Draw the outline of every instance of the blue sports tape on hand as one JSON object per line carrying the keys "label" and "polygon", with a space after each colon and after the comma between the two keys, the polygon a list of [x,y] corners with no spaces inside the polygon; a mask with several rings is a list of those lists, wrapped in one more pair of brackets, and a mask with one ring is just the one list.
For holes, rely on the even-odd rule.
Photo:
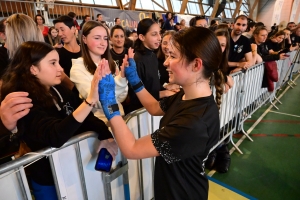
{"label": "blue sports tape on hand", "polygon": [[[129,83],[134,90],[134,92],[138,92],[142,90],[144,87],[144,86],[141,81],[137,73],[136,66],[136,64],[133,58],[130,58],[128,59],[129,65],[128,67],[125,67],[125,75]],[[137,86],[139,87],[134,87]]]}
{"label": "blue sports tape on hand", "polygon": [[119,115],[120,117],[120,113],[118,109],[112,109],[112,106],[117,104],[117,102],[115,96],[115,82],[113,77],[110,73],[109,75],[107,75],[99,81],[98,88],[99,99],[101,103],[104,113],[107,119],[109,120],[113,117]]}

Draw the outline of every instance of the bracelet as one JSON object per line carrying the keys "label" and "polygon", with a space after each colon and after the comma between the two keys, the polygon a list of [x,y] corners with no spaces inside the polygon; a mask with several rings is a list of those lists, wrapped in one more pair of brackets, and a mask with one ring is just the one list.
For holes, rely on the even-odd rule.
{"label": "bracelet", "polygon": [[84,102],[91,107],[94,107],[93,103],[89,103],[85,98],[84,101]]}

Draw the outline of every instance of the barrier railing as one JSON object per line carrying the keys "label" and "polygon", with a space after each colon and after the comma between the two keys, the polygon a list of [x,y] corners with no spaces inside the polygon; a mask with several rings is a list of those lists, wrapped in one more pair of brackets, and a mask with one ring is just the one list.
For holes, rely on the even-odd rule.
{"label": "barrier railing", "polygon": [[[29,164],[47,156],[50,162],[57,193],[59,199],[152,199],[154,195],[153,182],[154,162],[154,158],[139,160],[128,160],[119,154],[114,164],[114,169],[108,173],[101,173],[94,170],[94,166],[97,154],[95,151],[98,141],[95,137],[97,134],[91,132],[87,132],[73,137],[60,148],[46,148],[34,153],[29,154],[17,159],[4,164],[0,165],[0,190],[1,198],[14,200],[25,199],[32,199],[24,169]],[[279,77],[279,82],[275,83],[275,88],[273,92],[268,92],[266,88],[261,88],[262,77],[264,68],[263,64],[255,65],[245,72],[238,72],[232,75],[235,83],[232,89],[226,94],[222,95],[222,103],[220,111],[220,140],[212,149],[229,139],[235,148],[241,153],[240,149],[236,146],[232,138],[235,133],[241,131],[251,140],[249,136],[243,128],[245,122],[257,109],[269,101],[273,101],[277,91],[285,84],[292,80],[292,75],[300,71],[299,56],[299,50],[296,52],[291,52],[290,60],[281,61],[277,61],[277,66]],[[125,117],[125,121],[130,129],[137,138],[153,133],[159,126],[160,117],[153,117],[143,108],[129,114]]]}

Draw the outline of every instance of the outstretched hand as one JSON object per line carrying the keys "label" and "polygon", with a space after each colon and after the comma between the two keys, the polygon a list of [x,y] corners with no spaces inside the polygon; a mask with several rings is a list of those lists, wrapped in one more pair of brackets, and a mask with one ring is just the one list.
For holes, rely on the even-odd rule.
{"label": "outstretched hand", "polygon": [[[133,58],[129,58],[128,61],[128,66],[126,67],[125,68],[125,74],[127,79],[129,83],[133,89],[135,93],[139,92],[140,91],[144,88],[144,86],[137,73],[136,64]],[[124,65],[126,66],[126,64]]]}
{"label": "outstretched hand", "polygon": [[106,148],[111,155],[112,155],[113,159],[115,159],[115,158],[118,153],[118,148],[117,144],[113,138],[108,138],[110,139],[102,140],[101,139],[100,144],[97,150],[98,153],[102,148]]}
{"label": "outstretched hand", "polygon": [[109,120],[113,117],[120,114],[117,102],[115,96],[115,83],[114,78],[110,72],[109,66],[107,60],[104,60],[106,61],[101,63],[103,64],[99,66],[100,70],[99,74],[102,78],[99,82],[98,87],[98,91],[99,99],[101,103],[104,113],[108,120]]}
{"label": "outstretched hand", "polygon": [[102,59],[99,63],[94,74],[93,78],[91,82],[91,86],[89,94],[86,100],[92,104],[94,104],[99,101],[98,88],[98,84],[100,80],[101,80],[103,76],[110,73],[110,70],[105,69],[105,71],[102,70],[103,66],[104,66],[108,65],[108,61],[104,59]]}

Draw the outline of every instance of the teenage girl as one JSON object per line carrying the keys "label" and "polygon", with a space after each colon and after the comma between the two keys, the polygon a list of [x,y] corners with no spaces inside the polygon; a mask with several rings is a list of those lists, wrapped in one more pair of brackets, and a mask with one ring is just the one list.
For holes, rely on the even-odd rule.
{"label": "teenage girl", "polygon": [[49,28],[48,35],[44,37],[46,43],[50,44],[51,45],[55,48],[62,48],[63,46],[62,42],[61,44],[61,39],[58,35],[58,31],[56,30],[54,26]]}
{"label": "teenage girl", "polygon": [[[52,147],[59,148],[69,139],[74,135],[86,131],[95,131],[99,133],[98,139],[103,140],[100,145],[109,150],[114,157],[117,152],[117,147],[110,132],[104,122],[95,117],[91,112],[93,106],[98,100],[98,84],[100,77],[96,75],[92,80],[90,91],[88,96],[83,102],[68,89],[61,85],[61,77],[63,70],[59,64],[59,57],[57,51],[50,45],[43,42],[36,42],[30,41],[22,44],[16,52],[7,71],[3,77],[3,84],[1,90],[1,101],[12,92],[21,91],[28,92],[33,105],[28,114],[18,121],[17,126],[12,132],[16,131],[21,139],[32,151],[36,151],[46,147]],[[49,161],[45,157],[33,164],[29,167],[35,199],[39,200],[50,199],[57,199]]]}
{"label": "teenage girl", "polygon": [[[158,49],[160,45],[161,41],[160,28],[158,24],[149,18],[145,18],[139,22],[137,29],[138,39],[135,41],[134,46],[135,52],[134,59],[136,63],[137,68],[137,72],[139,76],[145,87],[153,97],[157,100],[163,97],[167,96],[164,91],[160,83],[160,77],[158,67],[158,60],[155,53],[153,51]],[[129,88],[129,94],[130,104],[124,108],[126,114],[131,112],[142,107],[142,105],[132,89],[133,88]]]}
{"label": "teenage girl", "polygon": [[[121,103],[124,101],[127,95],[128,91],[127,79],[126,78],[123,70],[119,71],[118,68],[113,61],[110,54],[109,43],[109,37],[107,29],[102,24],[95,21],[89,21],[84,24],[82,30],[81,47],[82,57],[76,59],[72,59],[72,67],[70,73],[70,78],[72,82],[74,82],[80,95],[84,99],[88,97],[91,85],[91,81],[93,80],[94,74],[98,66],[103,58],[109,61],[111,71],[115,74],[114,78],[116,85],[116,96],[122,115],[124,114]],[[101,102],[97,101],[95,106],[92,110],[95,116],[104,121],[107,122],[100,103]]]}
{"label": "teenage girl", "polygon": [[[188,29],[178,32],[172,37],[169,49],[169,55],[165,63],[169,76],[170,83],[175,83],[182,86],[182,91],[158,101],[146,90],[137,73],[135,67],[135,62],[131,59],[128,60],[129,66],[125,68],[125,73],[129,83],[134,90],[141,103],[151,115],[164,115],[160,123],[160,128],[153,133],[138,139],[135,138],[119,115],[117,109],[112,113],[108,113],[114,102],[114,86],[108,66],[101,70],[103,77],[99,84],[99,97],[107,118],[109,119],[116,140],[123,154],[130,159],[139,159],[152,157],[156,157],[154,179],[154,184],[155,200],[161,200],[172,199],[176,200],[189,199],[208,199],[208,182],[204,168],[204,164],[210,149],[218,142],[220,128],[218,107],[220,107],[221,100],[223,77],[221,70],[227,62],[227,58],[223,57],[219,42],[213,32],[206,28],[200,27],[192,27]],[[216,88],[216,102],[210,88],[211,79],[214,79],[214,83]]]}

